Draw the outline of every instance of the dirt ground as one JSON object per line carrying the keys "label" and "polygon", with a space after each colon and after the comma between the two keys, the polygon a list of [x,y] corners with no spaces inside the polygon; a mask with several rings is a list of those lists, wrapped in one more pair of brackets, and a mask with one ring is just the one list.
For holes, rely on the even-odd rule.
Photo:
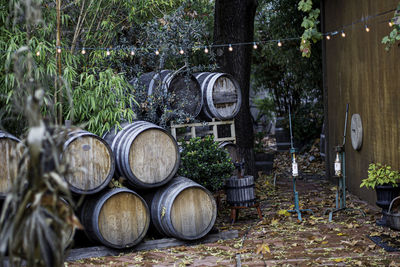
{"label": "dirt ground", "polygon": [[[294,201],[293,196],[292,179],[277,168],[271,175],[262,175],[257,180],[256,191],[262,211],[264,219],[260,221],[254,208],[242,210],[236,223],[231,224],[229,219],[230,209],[223,200],[218,212],[218,217],[215,227],[217,231],[225,231],[235,229],[239,230],[239,238],[194,246],[182,246],[165,249],[144,251],[121,255],[114,257],[93,258],[72,262],[67,262],[65,266],[74,267],[95,266],[393,266],[400,266],[400,252],[388,252],[373,243],[366,235],[377,236],[384,234],[400,241],[400,233],[387,228],[376,226],[375,221],[380,215],[378,208],[360,200],[351,194],[347,193],[347,207],[364,210],[366,217],[362,216],[361,212],[350,210],[334,214],[332,222],[328,221],[328,215],[324,214],[327,208],[335,207],[335,197],[336,189],[335,185],[321,177],[312,175],[297,181],[297,189],[299,193],[300,207],[313,210],[314,214],[304,213],[302,222],[298,221],[297,215],[286,211],[293,208]],[[284,161],[288,155],[282,154],[278,160]],[[320,164],[317,159],[307,169],[313,169],[313,164]],[[274,185],[274,173],[277,173],[275,187]],[[314,166],[315,172],[320,172],[319,168]]]}

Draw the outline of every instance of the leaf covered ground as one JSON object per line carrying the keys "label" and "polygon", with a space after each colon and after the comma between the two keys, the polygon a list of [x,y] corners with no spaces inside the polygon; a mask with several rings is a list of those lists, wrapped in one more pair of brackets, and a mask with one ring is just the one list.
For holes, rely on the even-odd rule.
{"label": "leaf covered ground", "polygon": [[274,172],[270,175],[262,175],[257,179],[256,190],[264,218],[263,220],[258,219],[256,210],[251,208],[240,211],[238,220],[232,225],[229,218],[230,210],[222,198],[222,204],[219,208],[217,222],[215,227],[218,231],[239,230],[239,238],[192,246],[181,246],[164,249],[135,252],[114,257],[92,258],[74,262],[67,262],[66,266],[74,267],[91,266],[241,266],[394,266],[400,266],[400,252],[386,252],[370,240],[366,235],[375,236],[384,234],[400,241],[400,233],[390,229],[376,226],[375,221],[380,215],[378,208],[367,203],[348,193],[347,198],[347,207],[363,210],[367,216],[363,217],[359,211],[350,211],[336,213],[331,223],[325,213],[326,209],[334,207],[336,188],[334,184],[320,177],[323,166],[320,157],[310,158],[312,151],[307,154],[300,155],[298,160],[304,164],[308,164],[308,168],[303,170],[304,178],[297,181],[297,189],[299,193],[300,208],[312,209],[314,215],[304,213],[302,222],[298,221],[297,215],[286,211],[292,209],[294,203],[293,198],[292,179],[285,174],[289,171],[289,153],[281,153],[276,156]]}

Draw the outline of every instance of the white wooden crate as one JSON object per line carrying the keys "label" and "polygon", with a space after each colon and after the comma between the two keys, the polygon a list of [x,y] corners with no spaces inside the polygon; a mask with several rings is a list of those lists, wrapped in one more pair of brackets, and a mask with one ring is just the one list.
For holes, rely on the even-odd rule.
{"label": "white wooden crate", "polygon": [[[221,121],[217,121],[213,118],[211,122],[205,122],[185,124],[171,124],[171,134],[176,140],[187,137],[193,138],[199,136],[199,131],[206,127],[210,127],[211,129],[207,131],[201,131],[201,136],[208,135],[214,135],[214,141],[220,142],[229,141],[236,143],[236,139],[235,128],[234,120]],[[218,125],[230,125],[230,136],[226,137],[218,137]],[[188,131],[187,129],[185,133],[177,134],[177,130],[182,128],[191,129]]]}

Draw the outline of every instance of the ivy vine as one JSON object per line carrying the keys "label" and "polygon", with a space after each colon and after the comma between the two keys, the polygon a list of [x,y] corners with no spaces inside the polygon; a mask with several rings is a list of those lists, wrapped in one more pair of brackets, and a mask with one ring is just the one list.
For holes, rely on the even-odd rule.
{"label": "ivy vine", "polygon": [[388,51],[389,51],[391,47],[395,44],[396,41],[400,41],[400,2],[399,2],[393,18],[391,19],[390,24],[392,25],[393,29],[390,33],[390,34],[384,37],[383,36],[382,43],[386,45],[385,49]]}

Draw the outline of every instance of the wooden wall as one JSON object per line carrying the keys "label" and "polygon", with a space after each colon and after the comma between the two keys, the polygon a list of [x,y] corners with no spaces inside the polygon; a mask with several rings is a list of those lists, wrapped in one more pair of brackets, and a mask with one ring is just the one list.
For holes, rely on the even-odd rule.
{"label": "wooden wall", "polygon": [[[328,162],[331,174],[333,170],[333,146],[342,143],[346,102],[349,103],[349,113],[346,143],[347,186],[351,192],[372,203],[376,202],[375,191],[359,187],[361,180],[367,176],[367,169],[370,162],[379,162],[389,164],[396,169],[400,169],[400,49],[397,45],[387,52],[380,40],[391,31],[388,22],[395,12],[391,12],[385,15],[371,19],[366,22],[370,28],[370,32],[366,33],[364,23],[354,25],[345,29],[346,37],[342,38],[339,34],[324,42],[324,94],[326,113],[328,120],[328,147],[329,153]],[[399,0],[325,0],[323,4],[323,27],[326,33],[340,28],[364,17],[384,12],[396,8]],[[360,151],[356,151],[351,147],[350,128],[351,115],[358,112],[362,118],[363,132],[363,143]]]}

